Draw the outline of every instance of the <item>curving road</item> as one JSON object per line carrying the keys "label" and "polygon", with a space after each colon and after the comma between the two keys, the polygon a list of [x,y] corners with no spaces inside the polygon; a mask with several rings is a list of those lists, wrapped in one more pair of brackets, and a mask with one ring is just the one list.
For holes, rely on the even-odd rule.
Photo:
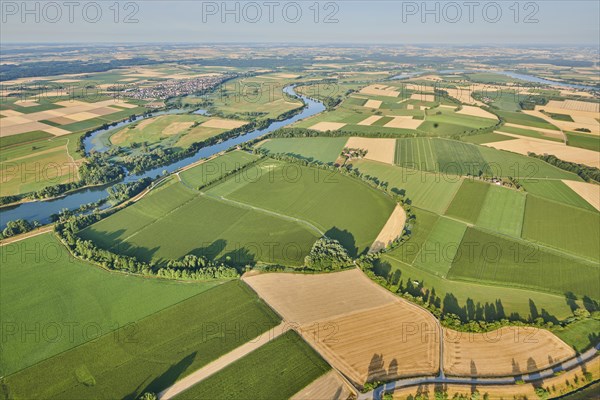
{"label": "curving road", "polygon": [[380,400],[384,392],[392,392],[398,388],[434,383],[461,384],[470,385],[474,384],[481,385],[501,385],[514,384],[518,381],[529,383],[552,377],[557,372],[569,370],[594,358],[600,350],[600,344],[599,344],[585,352],[552,367],[544,370],[524,375],[492,378],[445,377],[442,367],[438,376],[432,377],[422,377],[402,379],[387,383],[369,392],[359,395],[358,399],[366,400],[367,399]]}

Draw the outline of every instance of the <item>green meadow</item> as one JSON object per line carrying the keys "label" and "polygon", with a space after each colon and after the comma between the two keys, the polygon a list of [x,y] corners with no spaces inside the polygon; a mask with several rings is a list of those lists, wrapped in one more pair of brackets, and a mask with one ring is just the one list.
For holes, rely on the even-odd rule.
{"label": "green meadow", "polygon": [[0,374],[6,376],[81,345],[103,334],[109,335],[114,330],[132,323],[211,288],[220,282],[209,282],[188,284],[171,281],[130,276],[108,272],[92,265],[72,258],[67,250],[51,232],[16,243],[0,247],[1,260],[0,277],[2,283],[0,316],[6,328],[0,363]]}
{"label": "green meadow", "polygon": [[262,144],[259,148],[268,150],[269,153],[276,154],[282,154],[293,155],[305,159],[311,159],[327,163],[333,163],[340,155],[348,139],[344,137],[337,138],[323,137],[315,137],[313,138],[278,138],[270,139]]}
{"label": "green meadow", "polygon": [[[240,281],[232,281],[196,295],[137,321],[133,324],[123,326],[118,330],[56,355],[4,379],[4,387],[15,399],[136,399],[144,392],[158,392],[170,386],[178,380],[279,324],[280,318],[264,304],[249,287]],[[150,293],[143,297],[139,296],[134,302],[144,304],[154,295]],[[104,301],[111,301],[110,296]]]}
{"label": "green meadow", "polygon": [[269,171],[256,180],[248,182],[225,196],[239,202],[303,220],[316,226],[329,237],[336,239],[354,256],[368,249],[389,217],[395,205],[393,201],[378,190],[357,179],[342,175],[336,172],[267,160],[263,162],[273,166]]}
{"label": "green meadow", "polygon": [[175,397],[176,400],[197,399],[238,399],[242,398],[263,399],[290,398],[332,368],[294,331],[290,331],[254,351]]}
{"label": "green meadow", "polygon": [[600,243],[597,238],[600,231],[600,214],[596,211],[589,211],[533,196],[528,196],[525,211],[523,230],[523,238],[546,245],[580,256],[596,261],[600,261]]}

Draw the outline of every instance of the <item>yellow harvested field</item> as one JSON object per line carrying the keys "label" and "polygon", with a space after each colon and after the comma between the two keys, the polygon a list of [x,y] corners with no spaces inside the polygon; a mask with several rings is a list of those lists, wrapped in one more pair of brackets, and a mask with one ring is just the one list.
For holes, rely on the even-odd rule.
{"label": "yellow harvested field", "polygon": [[406,104],[408,105],[406,106],[407,110],[411,110],[414,109],[414,105],[410,104]]}
{"label": "yellow harvested field", "polygon": [[550,100],[545,107],[549,107],[554,108],[566,110],[579,111],[587,112],[596,114],[600,113],[600,103],[595,103],[582,101],[570,100],[559,101],[555,100]]}
{"label": "yellow harvested field", "polygon": [[331,131],[340,129],[346,125],[345,123],[329,122],[320,122],[310,127],[310,129],[316,130],[324,132],[332,130]]}
{"label": "yellow harvested field", "polygon": [[363,106],[363,107],[377,109],[381,106],[382,102],[382,101],[370,99],[368,100],[367,100]]}
{"label": "yellow harvested field", "polygon": [[121,101],[112,101],[111,99],[112,105],[113,105],[129,109],[138,107],[137,105],[128,103]]}
{"label": "yellow harvested field", "polygon": [[600,185],[591,183],[566,180],[563,180],[564,183],[595,208],[600,211]]}
{"label": "yellow harvested field", "polygon": [[411,101],[412,100],[415,100],[429,102],[434,102],[435,100],[435,96],[432,94],[427,94],[415,93],[410,96]]}
{"label": "yellow harvested field", "polygon": [[28,107],[38,106],[40,104],[35,101],[29,100],[19,100],[15,102],[15,105],[19,105],[18,106],[27,108]]}
{"label": "yellow harvested field", "polygon": [[[333,366],[339,370],[352,381],[360,385],[365,382],[380,380],[389,380],[411,376],[435,375],[439,368],[439,331],[437,323],[432,315],[416,306],[399,299],[394,304],[348,314],[335,319],[323,321],[303,329],[303,337]],[[319,330],[318,335],[313,331],[318,326]]]}
{"label": "yellow harvested field", "polygon": [[415,129],[417,129],[424,121],[422,120],[414,119],[410,116],[395,116],[392,120],[385,124],[384,127],[389,128]]}
{"label": "yellow harvested field", "polygon": [[399,93],[397,90],[392,89],[392,90],[388,89],[387,90],[388,86],[374,84],[376,85],[371,85],[364,88],[360,90],[360,93],[368,95],[382,96],[391,97],[398,97]]}
{"label": "yellow harvested field", "polygon": [[250,276],[244,275],[243,280],[264,300],[279,314],[287,321],[302,326],[313,322],[336,318],[340,316],[387,305],[397,303],[399,299],[374,283],[358,269],[353,269],[347,271],[324,274],[264,273]]}
{"label": "yellow harvested field", "polygon": [[47,127],[49,128],[42,129],[46,132],[56,136],[60,136],[72,133],[73,132],[67,131],[69,130],[62,129],[58,127]]}
{"label": "yellow harvested field", "polygon": [[150,124],[156,121],[158,117],[152,117],[154,118],[149,118],[144,120],[136,125],[135,127],[137,130],[141,130],[143,129]]}
{"label": "yellow harvested field", "polygon": [[352,395],[356,396],[356,394],[352,388],[345,382],[338,372],[332,370],[317,379],[300,391],[291,397],[291,400],[346,400]]}
{"label": "yellow harvested field", "polygon": [[456,113],[461,114],[472,116],[484,118],[486,118],[498,120],[498,118],[493,114],[478,107],[472,106],[465,106],[467,105],[461,107],[463,108]]}
{"label": "yellow harvested field", "polygon": [[47,120],[54,123],[62,125],[64,125],[76,122],[77,121],[64,117],[54,117],[52,118],[48,118]]}
{"label": "yellow harvested field", "polygon": [[295,79],[299,77],[300,76],[295,74],[281,73],[277,73],[279,74],[275,74],[279,77],[287,79]]}
{"label": "yellow harvested field", "polygon": [[5,118],[0,119],[0,136],[8,136],[28,132],[35,130],[42,130],[54,134],[58,134],[55,132],[62,132],[49,125],[45,124],[40,121],[65,117],[74,122],[78,122],[122,111],[119,108],[111,107],[117,105],[127,108],[134,108],[138,106],[113,100],[106,100],[94,103],[90,103],[76,100],[67,100],[54,103],[62,108],[59,108],[26,114],[12,112],[7,115],[7,111],[1,111]]}
{"label": "yellow harvested field", "polygon": [[246,124],[246,122],[242,121],[223,119],[213,118],[201,124],[201,126],[209,128],[232,129],[238,128]]}
{"label": "yellow harvested field", "polygon": [[95,118],[97,117],[97,115],[91,112],[78,112],[80,113],[69,114],[66,116],[70,119],[77,121],[82,121]]}
{"label": "yellow harvested field", "polygon": [[542,139],[533,138],[501,132],[502,135],[510,136],[517,138],[514,140],[509,140],[484,144],[483,145],[501,150],[505,150],[520,154],[527,155],[529,151],[538,154],[551,154],[563,160],[572,162],[579,163],[598,168],[600,167],[600,157],[598,152],[590,150],[567,146],[562,143],[553,142]]}
{"label": "yellow harvested field", "polygon": [[469,333],[444,329],[444,370],[446,374],[454,376],[476,376],[483,377],[516,375],[530,373],[545,369],[572,357],[575,355],[575,351],[569,346],[549,331],[533,327],[504,327],[500,329],[486,333]]}
{"label": "yellow harvested field", "polygon": [[192,126],[194,122],[193,121],[190,121],[186,122],[175,122],[168,125],[162,132],[165,135],[175,135],[187,129]]}
{"label": "yellow harvested field", "polygon": [[18,115],[14,115],[16,116],[12,116],[0,119],[0,126],[5,127],[13,126],[17,125],[31,122],[29,119],[24,116]]}
{"label": "yellow harvested field", "polygon": [[5,117],[15,117],[19,116],[24,115],[24,114],[18,111],[12,110],[8,109],[10,110],[0,110],[0,114],[4,116]]}
{"label": "yellow harvested field", "polygon": [[37,130],[43,130],[51,128],[52,126],[37,122],[30,122],[12,125],[5,125],[4,121],[10,118],[2,118],[0,121],[0,137],[4,137]]}
{"label": "yellow harvested field", "polygon": [[98,108],[93,109],[89,112],[96,115],[97,116],[102,116],[111,114],[116,112],[123,111],[119,109],[111,107],[100,107]]}
{"label": "yellow harvested field", "polygon": [[55,80],[52,82],[59,83],[73,83],[81,81],[80,79],[58,79],[60,80]]}
{"label": "yellow harvested field", "polygon": [[396,296],[374,283],[357,268],[347,271],[315,275],[272,273],[243,276],[244,281],[264,300],[300,333],[329,363],[356,384],[361,385],[367,381],[393,379],[405,376],[434,375],[439,369],[439,329],[435,318],[428,312]]}
{"label": "yellow harvested field", "polygon": [[[545,106],[536,106],[535,110],[523,110],[524,113],[540,118],[541,118],[563,130],[574,131],[577,129],[582,128],[588,129],[592,132],[588,134],[596,135],[600,135],[600,122],[596,119],[599,114],[576,111],[549,108]],[[574,121],[564,121],[555,119],[541,112],[541,110],[552,113],[569,114]]]}
{"label": "yellow harvested field", "polygon": [[370,116],[365,119],[357,124],[358,125],[365,126],[369,126],[373,124],[375,122],[382,118],[381,116]]}
{"label": "yellow harvested field", "polygon": [[367,152],[365,159],[376,161],[388,164],[394,164],[395,151],[396,147],[396,139],[379,138],[350,137],[346,143],[346,147],[351,148],[365,149]]}
{"label": "yellow harvested field", "polygon": [[410,84],[405,84],[405,88],[408,90],[420,92],[427,92],[434,93],[435,88],[433,86],[421,84],[417,84],[409,83]]}
{"label": "yellow harvested field", "polygon": [[395,209],[392,212],[388,220],[371,246],[369,252],[376,252],[387,247],[390,244],[402,234],[406,220],[406,214],[404,209],[400,205],[396,205]]}

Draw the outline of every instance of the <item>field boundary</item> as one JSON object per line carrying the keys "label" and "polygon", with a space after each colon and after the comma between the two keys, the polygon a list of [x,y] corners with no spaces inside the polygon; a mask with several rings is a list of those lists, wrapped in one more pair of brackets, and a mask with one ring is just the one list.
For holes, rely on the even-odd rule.
{"label": "field boundary", "polygon": [[222,370],[266,344],[287,332],[291,327],[286,321],[282,321],[279,325],[274,327],[223,355],[181,379],[177,381],[171,386],[163,390],[157,394],[158,400],[168,400],[175,397],[190,388]]}
{"label": "field boundary", "polygon": [[322,236],[326,235],[320,229],[311,223],[307,221],[294,217],[290,216],[266,209],[258,207],[248,204],[234,200],[221,196],[212,195],[205,192],[200,192],[200,196],[204,196],[213,199],[217,201],[221,201],[227,203],[232,204],[240,208],[248,209],[257,211],[272,215],[288,221],[304,224],[321,235]]}

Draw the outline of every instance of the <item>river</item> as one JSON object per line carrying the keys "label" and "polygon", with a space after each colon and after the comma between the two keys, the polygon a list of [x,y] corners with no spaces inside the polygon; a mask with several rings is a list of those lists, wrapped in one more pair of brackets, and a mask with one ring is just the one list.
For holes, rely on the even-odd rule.
{"label": "river", "polygon": [[[242,135],[228,139],[220,143],[202,148],[192,156],[161,167],[150,170],[138,175],[127,175],[122,182],[132,182],[145,177],[156,177],[164,172],[171,173],[185,166],[233,147],[265,135],[275,130],[289,125],[297,121],[317,114],[325,110],[325,106],[320,102],[296,93],[293,85],[283,88],[284,92],[290,95],[300,97],[307,106],[301,112],[283,121],[274,122],[266,128],[258,129]],[[64,209],[74,210],[85,204],[97,201],[108,197],[107,188],[113,184],[76,191],[57,199],[42,201],[34,201],[0,209],[0,229],[4,229],[8,221],[19,219],[24,219],[30,221],[37,221],[43,224],[51,222],[51,216],[58,213]],[[99,151],[106,151],[106,137],[116,130],[131,122],[122,122],[116,126],[106,129],[97,131],[85,139],[84,144],[87,153],[92,150]],[[153,117],[160,114],[180,112],[180,110],[172,110],[160,113],[154,113]]]}
{"label": "river", "polygon": [[438,74],[469,73],[479,73],[483,72],[500,74],[524,81],[546,85],[551,85],[575,89],[586,90],[599,90],[595,87],[586,85],[574,84],[558,81],[554,81],[527,74],[519,73],[511,71],[487,70],[475,70],[453,69],[447,69],[445,70],[419,71],[415,72],[403,73],[390,78],[392,80],[401,80],[411,78],[421,74]]}

